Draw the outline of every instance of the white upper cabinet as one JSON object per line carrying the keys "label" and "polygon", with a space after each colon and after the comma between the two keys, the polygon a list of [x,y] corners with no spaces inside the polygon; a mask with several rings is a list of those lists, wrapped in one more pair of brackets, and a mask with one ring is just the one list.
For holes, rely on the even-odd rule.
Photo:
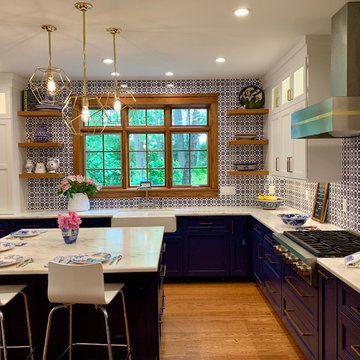
{"label": "white upper cabinet", "polygon": [[[291,139],[291,113],[325,99],[330,96],[330,71],[331,37],[326,35],[315,35],[313,36],[305,36],[303,40],[283,58],[279,62],[263,79],[266,96],[266,107],[270,108],[266,126],[266,131],[270,141],[269,153],[267,157],[268,166],[271,175],[322,182],[328,182],[341,181],[341,155],[329,162],[327,154],[341,154],[342,141],[338,139],[319,140]],[[320,151],[325,147],[327,151]]]}

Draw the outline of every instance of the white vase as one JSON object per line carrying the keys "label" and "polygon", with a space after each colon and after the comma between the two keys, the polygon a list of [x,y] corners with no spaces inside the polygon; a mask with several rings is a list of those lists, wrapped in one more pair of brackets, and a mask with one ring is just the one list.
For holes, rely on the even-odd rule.
{"label": "white vase", "polygon": [[68,205],[68,210],[76,212],[77,211],[86,211],[90,209],[90,205],[89,200],[87,194],[79,193],[75,193],[77,194],[73,194],[73,198],[69,198]]}

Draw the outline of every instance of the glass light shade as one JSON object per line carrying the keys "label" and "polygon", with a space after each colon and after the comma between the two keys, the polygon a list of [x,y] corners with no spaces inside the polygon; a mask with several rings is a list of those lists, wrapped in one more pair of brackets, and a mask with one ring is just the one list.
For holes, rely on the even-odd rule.
{"label": "glass light shade", "polygon": [[114,102],[114,109],[118,114],[121,110],[121,103],[119,99],[117,97]]}

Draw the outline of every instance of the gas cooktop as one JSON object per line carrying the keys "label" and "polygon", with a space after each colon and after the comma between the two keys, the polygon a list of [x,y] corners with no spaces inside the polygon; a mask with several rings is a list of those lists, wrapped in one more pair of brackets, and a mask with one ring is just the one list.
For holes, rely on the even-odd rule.
{"label": "gas cooktop", "polygon": [[285,231],[284,235],[300,245],[307,250],[318,257],[342,257],[360,251],[360,235],[349,231],[331,231],[311,230],[309,231]]}

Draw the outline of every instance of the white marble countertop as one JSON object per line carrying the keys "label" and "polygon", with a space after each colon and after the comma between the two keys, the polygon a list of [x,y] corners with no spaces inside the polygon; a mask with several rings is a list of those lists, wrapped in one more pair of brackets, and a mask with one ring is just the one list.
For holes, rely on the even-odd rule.
{"label": "white marble countertop", "polygon": [[[291,207],[283,206],[276,210],[264,210],[258,207],[232,206],[234,207],[196,207],[174,208],[146,208],[142,209],[134,208],[112,209],[96,209],[78,213],[82,217],[118,217],[129,217],[131,213],[138,214],[144,212],[156,212],[156,217],[161,217],[162,211],[168,215],[172,213],[176,216],[192,216],[231,215],[248,215],[252,216],[270,229],[275,232],[282,232],[293,228],[282,223],[281,219],[276,215],[283,213],[304,213]],[[65,213],[66,210],[57,211],[53,210],[43,211],[31,211],[10,215],[0,215],[0,219],[33,218],[56,218],[59,213]],[[310,219],[306,222],[305,226],[316,226],[322,230],[335,230],[340,228],[334,225],[327,223],[321,224]]]}
{"label": "white marble countertop", "polygon": [[347,267],[344,262],[344,258],[318,258],[317,263],[323,267],[345,283],[355,290],[360,293],[360,268],[355,268]]}
{"label": "white marble countertop", "polygon": [[[37,274],[47,273],[47,268],[44,266],[55,257],[60,255],[65,256],[87,253],[106,252],[114,256],[121,254],[122,258],[117,265],[116,263],[109,265],[106,261],[103,265],[104,273],[139,272],[154,272],[158,270],[159,259],[163,237],[164,227],[138,227],[118,228],[115,227],[111,228],[81,228],[76,243],[72,244],[65,244],[60,229],[47,229],[46,232],[34,237],[21,239],[28,244],[14,247],[10,250],[2,252],[0,257],[14,254],[23,256],[24,259],[32,257],[34,262],[22,267],[16,268],[16,265],[6,266],[0,267],[0,275]],[[8,237],[3,237],[0,241],[17,241],[20,239],[8,239]]]}

